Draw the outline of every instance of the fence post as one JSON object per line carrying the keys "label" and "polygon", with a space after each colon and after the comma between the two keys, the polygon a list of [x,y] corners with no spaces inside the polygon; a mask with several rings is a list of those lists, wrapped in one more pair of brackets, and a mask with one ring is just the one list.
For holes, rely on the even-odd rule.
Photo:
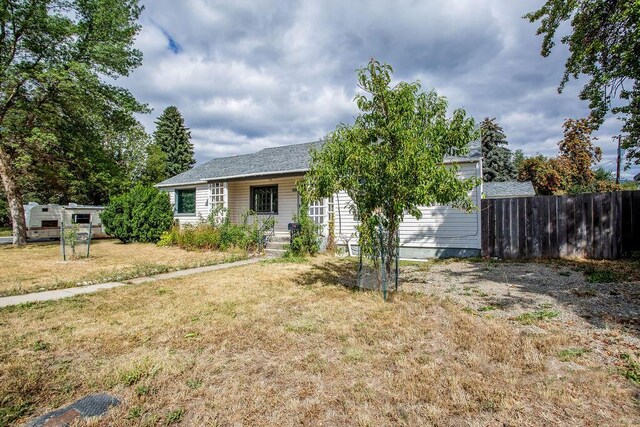
{"label": "fence post", "polygon": [[61,221],[61,230],[60,237],[62,253],[63,257],[63,261],[66,261],[66,247],[65,238],[64,221]]}
{"label": "fence post", "polygon": [[90,249],[92,233],[92,225],[90,222],[89,227],[88,235],[87,240],[88,238],[87,245],[87,252],[86,257],[89,258],[90,256]]}

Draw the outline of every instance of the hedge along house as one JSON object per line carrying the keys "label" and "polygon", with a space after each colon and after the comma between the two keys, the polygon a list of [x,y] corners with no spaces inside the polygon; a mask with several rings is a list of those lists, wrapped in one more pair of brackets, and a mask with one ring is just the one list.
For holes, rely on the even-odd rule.
{"label": "hedge along house", "polygon": [[[272,216],[277,221],[273,232],[277,236],[288,236],[288,226],[300,205],[300,198],[295,185],[309,169],[310,149],[320,149],[323,141],[303,144],[267,148],[254,153],[213,159],[155,185],[160,189],[168,192],[175,211],[174,217],[181,224],[194,224],[207,219],[212,211],[226,210],[232,223],[240,223],[244,212],[252,210],[259,216]],[[436,206],[422,208],[423,217],[419,220],[407,215],[400,227],[400,258],[416,259],[449,256],[476,256],[480,254],[481,244],[480,210],[469,213],[446,206]],[[357,220],[352,212],[352,202],[346,192],[342,191],[329,198],[312,203],[309,208],[310,217],[322,227],[322,236],[327,237],[329,218],[333,219],[336,243],[349,249],[350,254],[357,246]],[[444,162],[458,165],[460,177],[482,177],[482,160],[479,146],[473,146],[467,157],[447,157]],[[470,195],[475,203],[480,207],[481,189],[474,189]]]}

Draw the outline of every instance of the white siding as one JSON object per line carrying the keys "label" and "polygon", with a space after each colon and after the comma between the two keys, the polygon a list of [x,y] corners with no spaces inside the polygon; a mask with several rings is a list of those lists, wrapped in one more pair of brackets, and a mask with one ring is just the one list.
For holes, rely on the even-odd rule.
{"label": "white siding", "polygon": [[[480,210],[469,213],[446,206],[434,206],[420,209],[423,215],[420,221],[411,216],[406,216],[399,230],[400,234],[401,246],[419,248],[462,248],[481,249],[480,220]],[[358,243],[354,235],[357,224],[348,206],[353,202],[345,192],[341,192],[336,195],[335,204],[335,230],[339,243],[346,243],[346,240],[351,239],[351,244]],[[466,178],[475,176],[480,177],[480,162],[460,163],[460,176]],[[480,206],[480,192],[477,187],[470,194],[476,205]]]}
{"label": "white siding", "polygon": [[174,218],[178,220],[182,224],[196,224],[199,222],[207,219],[210,212],[210,203],[209,199],[210,195],[209,184],[203,184],[195,186],[194,185],[188,186],[184,186],[162,189],[163,191],[167,191],[169,194],[171,204],[175,207],[175,189],[196,189],[196,211],[194,215],[180,214],[174,213]]}
{"label": "white siding", "polygon": [[295,190],[297,181],[303,178],[302,174],[300,176],[234,181],[228,182],[229,200],[229,214],[232,222],[237,223],[241,221],[242,214],[250,209],[250,187],[264,185],[278,185],[278,215],[274,216],[277,222],[275,226],[275,232],[287,232],[288,223],[292,222],[292,217],[298,208],[298,194]]}

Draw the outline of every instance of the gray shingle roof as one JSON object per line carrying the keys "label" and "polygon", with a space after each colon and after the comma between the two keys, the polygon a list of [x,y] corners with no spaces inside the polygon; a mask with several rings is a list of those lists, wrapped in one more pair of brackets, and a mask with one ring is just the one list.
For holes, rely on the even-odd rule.
{"label": "gray shingle roof", "polygon": [[[320,149],[324,141],[317,141],[308,143],[266,148],[255,153],[212,159],[178,175],[172,177],[158,184],[159,187],[165,187],[188,184],[200,183],[208,181],[243,177],[269,175],[308,171],[310,159],[309,149],[313,148]],[[481,157],[481,150],[478,142],[473,142],[470,148],[470,153],[463,157],[450,157],[444,160],[451,161],[476,160]]]}
{"label": "gray shingle roof", "polygon": [[508,181],[504,182],[487,182],[483,184],[483,194],[485,198],[516,197],[521,197],[536,196],[535,191],[531,181],[520,182],[514,181]]}

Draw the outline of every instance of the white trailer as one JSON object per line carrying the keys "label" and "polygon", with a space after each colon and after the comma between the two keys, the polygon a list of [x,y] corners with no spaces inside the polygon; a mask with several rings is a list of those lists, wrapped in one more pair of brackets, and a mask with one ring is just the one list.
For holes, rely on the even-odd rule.
{"label": "white trailer", "polygon": [[83,224],[90,224],[92,231],[92,237],[107,237],[102,226],[100,215],[105,207],[99,206],[79,205],[72,203],[66,206],[54,204],[40,205],[34,202],[30,202],[29,204],[24,206],[27,229],[27,238],[32,239],[46,238],[55,239],[60,238],[60,231],[62,223],[67,227],[77,224],[84,227]]}

